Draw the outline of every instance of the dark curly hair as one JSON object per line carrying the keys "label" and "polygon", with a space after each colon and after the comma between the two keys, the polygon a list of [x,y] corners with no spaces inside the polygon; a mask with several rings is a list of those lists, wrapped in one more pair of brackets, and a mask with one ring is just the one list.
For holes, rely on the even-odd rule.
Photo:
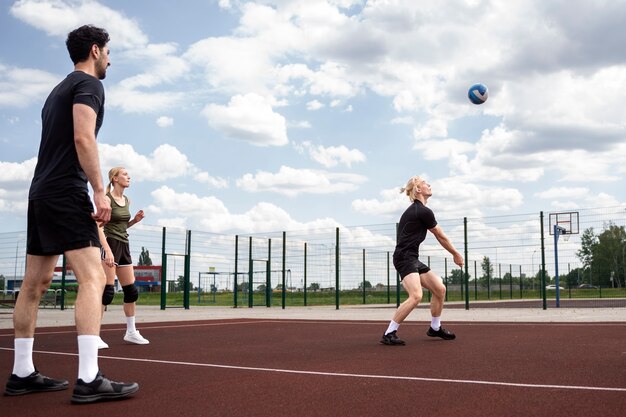
{"label": "dark curly hair", "polygon": [[99,48],[103,48],[110,40],[108,32],[104,29],[96,27],[92,25],[84,25],[74,30],[69,33],[66,41],[66,45],[71,59],[74,64],[87,60],[92,45],[96,44]]}

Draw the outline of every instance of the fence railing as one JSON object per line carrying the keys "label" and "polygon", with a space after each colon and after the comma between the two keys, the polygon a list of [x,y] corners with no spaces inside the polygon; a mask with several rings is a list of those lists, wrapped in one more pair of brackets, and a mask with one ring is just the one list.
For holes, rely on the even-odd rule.
{"label": "fence railing", "polygon": [[[146,288],[156,292],[143,292],[138,303],[160,304],[162,308],[209,304],[240,307],[313,305],[380,304],[399,304],[405,296],[391,260],[395,244],[396,223],[387,224],[250,234],[229,235],[139,224],[131,229],[130,244],[134,260],[138,261],[140,253],[148,254],[152,264],[162,267],[158,284]],[[446,283],[448,307],[463,308],[505,305],[524,307],[612,306],[626,307],[625,271],[626,267],[626,212],[623,206],[578,210],[581,234],[561,236],[557,242],[549,232],[548,212],[473,218],[440,220],[440,224],[457,249],[465,255],[465,268],[460,269],[433,237],[428,237],[420,247],[420,258]],[[6,300],[12,291],[19,289],[25,267],[25,232],[0,233],[0,287]],[[65,304],[72,305],[72,294],[63,292]],[[554,281],[557,268],[559,273],[559,285]]]}

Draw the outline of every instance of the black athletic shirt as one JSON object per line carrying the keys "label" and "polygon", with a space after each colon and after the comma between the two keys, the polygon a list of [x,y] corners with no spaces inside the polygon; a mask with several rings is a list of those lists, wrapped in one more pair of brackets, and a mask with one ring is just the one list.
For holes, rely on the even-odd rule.
{"label": "black athletic shirt", "polygon": [[103,85],[98,79],[81,71],[74,71],[53,89],[46,101],[42,110],[42,134],[36,167],[29,194],[29,199],[33,200],[62,195],[73,192],[88,192],[87,183],[87,178],[79,162],[74,142],[73,105],[78,103],[88,105],[97,113],[95,134],[97,134],[103,121],[104,113],[104,102],[105,98]]}
{"label": "black athletic shirt", "polygon": [[394,256],[413,256],[417,257],[419,253],[419,246],[425,239],[428,230],[435,227],[437,223],[433,212],[420,201],[415,200],[405,211],[401,217],[398,227],[397,242],[396,247],[394,252]]}

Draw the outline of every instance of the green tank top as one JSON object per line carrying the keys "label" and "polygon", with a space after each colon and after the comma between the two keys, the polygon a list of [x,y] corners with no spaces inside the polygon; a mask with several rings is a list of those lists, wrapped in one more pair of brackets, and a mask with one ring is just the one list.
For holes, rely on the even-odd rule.
{"label": "green tank top", "polygon": [[128,235],[127,231],[129,222],[131,218],[129,207],[128,197],[124,196],[125,202],[125,206],[120,206],[111,195],[110,192],[106,195],[110,198],[112,211],[111,212],[111,218],[109,222],[104,225],[104,233],[107,238],[112,238],[123,242],[128,243]]}

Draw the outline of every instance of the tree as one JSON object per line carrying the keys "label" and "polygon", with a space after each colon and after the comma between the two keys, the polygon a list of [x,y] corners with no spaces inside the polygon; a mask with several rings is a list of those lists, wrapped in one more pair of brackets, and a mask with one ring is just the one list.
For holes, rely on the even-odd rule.
{"label": "tree", "polygon": [[490,261],[489,257],[485,256],[484,256],[481,264],[481,268],[483,273],[481,280],[487,281],[493,277],[494,266],[493,265]]}
{"label": "tree", "polygon": [[583,264],[585,269],[583,273],[582,281],[595,285],[607,287],[623,287],[626,282],[625,270],[626,252],[626,231],[624,226],[617,226],[610,221],[601,233],[596,235],[592,228],[586,229],[581,238],[581,248],[576,254]]}
{"label": "tree", "polygon": [[453,269],[450,274],[448,278],[448,284],[463,284],[464,282],[464,274],[463,270],[459,269]]}
{"label": "tree", "polygon": [[372,284],[367,280],[366,280],[359,283],[358,288],[359,290],[368,289],[372,288]]}
{"label": "tree", "polygon": [[315,282],[314,282],[310,284],[309,289],[315,292],[320,289],[320,284]]}
{"label": "tree", "polygon": [[150,257],[149,250],[143,247],[142,248],[141,253],[139,257],[138,264],[136,265],[141,266],[151,266],[153,265],[152,261]]}

